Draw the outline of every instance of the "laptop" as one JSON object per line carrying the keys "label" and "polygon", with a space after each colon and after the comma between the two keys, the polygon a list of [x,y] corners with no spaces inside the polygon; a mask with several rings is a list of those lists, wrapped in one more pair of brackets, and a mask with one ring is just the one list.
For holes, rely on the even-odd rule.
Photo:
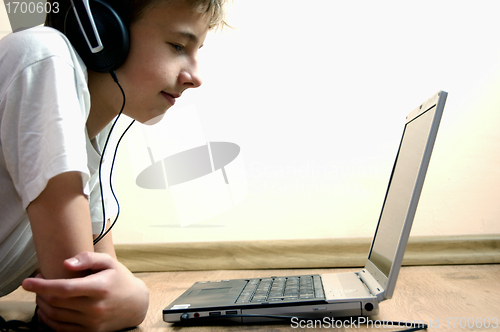
{"label": "laptop", "polygon": [[320,319],[327,317],[355,317],[372,316],[379,313],[379,302],[392,298],[427,170],[448,92],[440,91],[421,104],[407,116],[403,134],[390,179],[378,223],[365,266],[359,272],[288,276],[264,278],[238,279],[209,282],[197,282],[171,303],[163,311],[163,321],[172,323],[197,324],[214,320],[228,320],[232,322],[245,323],[267,322],[282,318]]}

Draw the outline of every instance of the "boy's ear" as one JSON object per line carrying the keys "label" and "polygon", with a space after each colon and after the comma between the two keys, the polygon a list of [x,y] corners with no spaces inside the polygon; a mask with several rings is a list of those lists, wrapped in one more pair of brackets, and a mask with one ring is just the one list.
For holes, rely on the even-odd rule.
{"label": "boy's ear", "polygon": [[110,72],[116,69],[122,65],[128,55],[130,44],[130,40],[128,27],[125,22],[116,10],[110,5],[109,1],[103,0],[71,0],[72,4],[66,16],[64,28],[64,32],[84,62],[88,69],[98,72]]}

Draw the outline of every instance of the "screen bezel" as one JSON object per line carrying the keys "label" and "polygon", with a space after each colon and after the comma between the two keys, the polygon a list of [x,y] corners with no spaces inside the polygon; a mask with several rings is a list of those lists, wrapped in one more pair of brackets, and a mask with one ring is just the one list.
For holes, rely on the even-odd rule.
{"label": "screen bezel", "polygon": [[[426,174],[437,134],[438,128],[441,120],[445,102],[447,97],[447,91],[440,91],[434,95],[414,110],[407,115],[405,126],[394,165],[389,182],[388,187],[374,237],[372,241],[368,257],[365,268],[375,279],[380,284],[384,299],[388,299],[392,297],[408,240]],[[419,168],[415,185],[407,212],[395,253],[388,275],[381,271],[384,270],[378,266],[371,259],[373,253],[373,249],[378,233],[387,198],[400,153],[402,143],[408,128],[411,126],[413,121],[427,112],[434,112],[428,137]]]}

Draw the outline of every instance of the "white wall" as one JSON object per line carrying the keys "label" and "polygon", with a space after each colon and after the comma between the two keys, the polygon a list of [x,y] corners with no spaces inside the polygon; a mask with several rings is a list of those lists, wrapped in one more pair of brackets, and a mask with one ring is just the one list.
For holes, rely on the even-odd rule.
{"label": "white wall", "polygon": [[[237,0],[231,10],[231,23],[237,29],[209,36],[202,50],[204,85],[199,89],[187,92],[157,126],[145,127],[136,124],[123,140],[116,165],[116,189],[123,210],[115,230],[115,242],[210,241],[309,238],[369,237],[373,234],[402,131],[405,115],[438,90],[448,90],[448,99],[413,229],[412,235],[500,234],[498,198],[500,189],[500,134],[497,128],[500,118],[500,43],[497,37],[500,26],[497,1],[353,1]],[[135,177],[152,162],[146,148],[151,147],[154,161],[204,144],[218,141],[233,142],[242,149],[238,157],[225,168],[231,185],[225,186],[221,170],[168,190],[142,189],[135,184]],[[191,221],[186,221],[185,214],[191,214]]]}
{"label": "white wall", "polygon": [[[202,131],[206,141],[226,141],[240,145],[249,193],[240,205],[222,214],[186,227],[177,213],[172,192],[165,190],[145,190],[135,186],[132,171],[127,172],[130,149],[124,144],[120,153],[121,161],[118,174],[123,213],[116,230],[118,242],[202,241],[343,237],[371,237],[375,228],[406,114],[440,89],[450,92],[413,230],[413,235],[499,234],[500,149],[499,118],[499,77],[500,44],[496,38],[500,25],[496,15],[497,1],[420,1],[416,2],[384,1],[276,1],[239,0],[232,7],[231,20],[236,30],[210,36],[204,48],[204,86],[188,94],[160,123],[163,132],[173,132],[181,141]],[[184,127],[188,134],[178,133],[176,126],[183,112],[193,115],[193,107],[197,112],[200,124]],[[172,137],[158,140],[158,154],[169,155]],[[191,208],[196,211],[199,205],[192,203]]]}

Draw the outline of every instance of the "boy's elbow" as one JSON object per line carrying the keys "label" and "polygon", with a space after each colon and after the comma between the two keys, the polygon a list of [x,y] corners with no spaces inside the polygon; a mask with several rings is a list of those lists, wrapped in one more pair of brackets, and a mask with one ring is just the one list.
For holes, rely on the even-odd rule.
{"label": "boy's elbow", "polygon": [[148,311],[149,305],[149,291],[146,285],[142,280],[138,279],[137,280],[140,285],[139,289],[137,293],[137,300],[138,306],[137,310],[138,314],[134,326],[137,326],[141,324],[145,319]]}

